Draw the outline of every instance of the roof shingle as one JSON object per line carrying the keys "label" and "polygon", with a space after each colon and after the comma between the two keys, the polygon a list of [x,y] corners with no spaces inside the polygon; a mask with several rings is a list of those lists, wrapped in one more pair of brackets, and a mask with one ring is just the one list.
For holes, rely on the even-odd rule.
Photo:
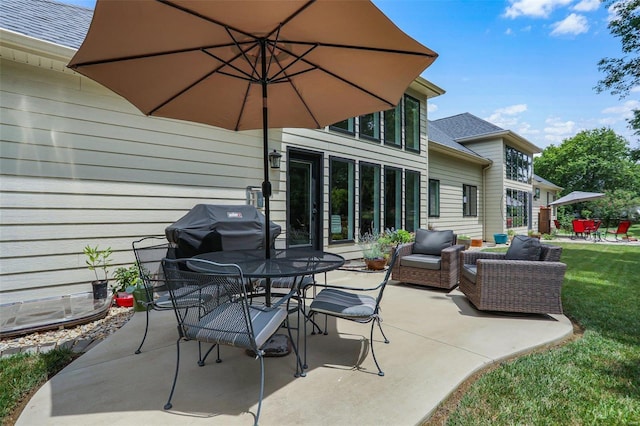
{"label": "roof shingle", "polygon": [[21,34],[71,48],[78,49],[86,36],[93,14],[93,10],[78,6],[60,3],[49,0],[0,0],[0,27]]}

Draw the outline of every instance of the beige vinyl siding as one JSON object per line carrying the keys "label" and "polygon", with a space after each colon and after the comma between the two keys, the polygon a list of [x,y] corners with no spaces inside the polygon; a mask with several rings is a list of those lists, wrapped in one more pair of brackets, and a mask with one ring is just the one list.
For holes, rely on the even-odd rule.
{"label": "beige vinyl siding", "polygon": [[[554,196],[556,192],[543,187],[541,187],[534,185],[533,190],[535,196],[535,188],[540,188],[540,197],[537,201],[534,197],[533,202],[533,207],[532,230],[539,230],[539,217],[540,207],[545,207],[554,200]],[[552,207],[551,212],[551,230],[553,231],[555,228],[553,224],[553,219],[557,219],[556,212],[557,214],[557,208]]]}
{"label": "beige vinyl siding", "polygon": [[484,192],[486,198],[484,206],[486,218],[484,224],[484,231],[483,240],[493,242],[493,234],[498,233],[506,233],[505,207],[504,193],[505,195],[504,178],[505,174],[504,163],[504,148],[502,139],[496,139],[477,143],[468,143],[464,145],[485,158],[490,158],[493,162],[492,166],[485,172],[485,188]]}
{"label": "beige vinyl siding", "polygon": [[[440,180],[440,218],[430,217],[428,222],[439,230],[453,230],[458,235],[467,235],[473,238],[482,238],[483,204],[482,166],[451,157],[434,151],[429,151],[429,178]],[[473,185],[477,187],[478,203],[477,209],[478,217],[463,217],[463,185]]]}
{"label": "beige vinyl siding", "polygon": [[[164,229],[198,203],[227,204],[244,204],[246,186],[260,187],[263,177],[261,131],[234,132],[200,124],[145,116],[123,99],[97,84],[66,69],[73,50],[32,40],[27,53],[5,39],[0,41],[0,66],[2,70],[0,131],[0,303],[89,291],[93,273],[86,269],[82,248],[88,244],[114,248],[114,266],[133,264],[131,242],[144,235],[164,235]],[[421,172],[421,226],[427,226],[426,96],[411,92],[421,103],[421,153],[417,154],[350,137],[326,130],[285,129],[269,131],[269,148],[285,155],[288,146],[324,154],[324,247],[328,247],[329,156],[336,156]],[[284,226],[286,219],[286,161],[283,157],[282,169],[268,171],[275,191],[271,200],[272,220]],[[330,246],[330,250],[351,259],[361,257],[359,246],[352,244]]]}
{"label": "beige vinyl siding", "polygon": [[13,55],[27,64],[6,60],[8,50],[3,48],[1,97],[0,202],[0,297],[2,303],[80,292],[89,291],[93,273],[86,269],[81,249],[88,244],[114,248],[114,266],[134,263],[130,242],[142,235],[164,234],[164,228],[179,218],[197,203],[245,204],[245,186],[259,186],[262,181],[261,133],[257,131],[237,133],[198,124],[146,117],[122,99],[94,83],[31,55]]}

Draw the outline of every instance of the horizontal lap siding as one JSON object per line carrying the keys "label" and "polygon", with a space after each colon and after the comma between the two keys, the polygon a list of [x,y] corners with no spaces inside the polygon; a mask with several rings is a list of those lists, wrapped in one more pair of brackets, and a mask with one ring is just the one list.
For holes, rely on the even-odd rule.
{"label": "horizontal lap siding", "polygon": [[[430,150],[429,157],[429,178],[440,180],[440,218],[433,217],[429,218],[429,223],[439,230],[452,229],[457,235],[466,235],[478,238],[482,237],[482,197],[483,193],[482,184],[482,166],[440,154]],[[464,217],[462,197],[463,185],[473,185],[478,187],[478,217]]]}
{"label": "horizontal lap siding", "polygon": [[69,73],[49,70],[2,59],[1,105],[0,196],[0,303],[87,291],[94,274],[86,269],[82,248],[88,244],[114,248],[113,267],[134,263],[131,242],[140,236],[163,234],[165,227],[184,215],[194,205],[200,203],[227,204],[245,204],[245,186],[259,186],[263,179],[261,133],[256,131],[238,133],[180,121],[145,117],[125,101],[92,82]]}
{"label": "horizontal lap siding", "polygon": [[503,156],[504,158],[504,147],[502,139],[485,141],[480,143],[466,144],[464,145],[485,158],[489,158],[494,162],[491,166],[485,173],[485,194],[486,198],[485,207],[485,234],[483,238],[487,241],[493,241],[493,234],[506,232],[506,225],[504,207],[505,202],[504,197],[504,184],[505,174]]}

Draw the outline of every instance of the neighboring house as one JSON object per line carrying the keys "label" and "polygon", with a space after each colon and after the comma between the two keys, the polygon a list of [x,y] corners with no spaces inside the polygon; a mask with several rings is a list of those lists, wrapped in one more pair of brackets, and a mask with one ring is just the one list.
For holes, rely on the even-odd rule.
{"label": "neighboring house", "polygon": [[[46,0],[1,0],[0,5],[0,107],[0,261],[0,303],[88,291],[92,273],[85,267],[82,249],[87,244],[113,247],[114,266],[134,263],[130,242],[141,236],[163,234],[165,227],[180,218],[195,204],[259,204],[259,188],[262,181],[262,136],[260,131],[235,132],[196,123],[148,117],[113,92],[65,67],[83,40],[91,20],[92,10]],[[532,226],[531,157],[539,149],[516,134],[493,125],[468,113],[430,122],[427,118],[427,99],[444,94],[444,90],[422,78],[415,79],[396,109],[345,120],[323,129],[269,129],[269,148],[283,155],[281,168],[269,170],[274,192],[271,202],[272,219],[283,227],[282,238],[288,246],[310,246],[342,254],[349,260],[361,257],[357,236],[372,229],[403,228],[411,231],[431,225],[490,241],[509,227],[523,233]]]}
{"label": "neighboring house", "polygon": [[[540,148],[513,132],[499,127],[468,113],[458,115],[437,120],[430,122],[430,139],[447,146],[454,146],[452,142],[461,146],[458,150],[472,158],[474,153],[478,158],[491,159],[490,163],[477,161],[472,167],[462,163],[441,167],[440,173],[446,173],[460,180],[457,190],[442,196],[441,205],[448,204],[444,211],[459,216],[462,210],[461,224],[464,231],[472,235],[480,233],[484,241],[493,241],[493,234],[504,233],[509,229],[513,229],[518,233],[525,233],[532,228],[533,207],[532,192],[533,154],[541,152]],[[437,178],[434,162],[430,160],[430,179]],[[445,134],[449,142],[434,140],[436,128],[439,135]]]}
{"label": "neighboring house", "polygon": [[[559,198],[559,194],[563,188],[558,186],[551,182],[535,174],[533,176],[533,213],[534,221],[532,229],[537,230],[539,229],[538,218],[540,207],[547,207],[552,202]],[[557,218],[557,207],[553,206],[550,212],[551,230],[555,229],[552,221]]]}

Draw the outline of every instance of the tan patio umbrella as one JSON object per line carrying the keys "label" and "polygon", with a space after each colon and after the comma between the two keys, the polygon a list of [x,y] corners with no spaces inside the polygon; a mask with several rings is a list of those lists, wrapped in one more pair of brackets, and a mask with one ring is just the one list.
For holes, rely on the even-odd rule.
{"label": "tan patio umbrella", "polygon": [[[70,68],[102,84],[125,98],[147,115],[187,120],[235,130],[263,129],[265,217],[269,224],[269,199],[271,188],[268,177],[268,128],[300,127],[317,128],[359,115],[388,109],[395,106],[410,83],[435,60],[438,55],[399,30],[371,1],[337,1],[333,0],[297,1],[98,0],[89,31],[82,45],[69,64]],[[265,241],[269,241],[269,226],[265,226]]]}

